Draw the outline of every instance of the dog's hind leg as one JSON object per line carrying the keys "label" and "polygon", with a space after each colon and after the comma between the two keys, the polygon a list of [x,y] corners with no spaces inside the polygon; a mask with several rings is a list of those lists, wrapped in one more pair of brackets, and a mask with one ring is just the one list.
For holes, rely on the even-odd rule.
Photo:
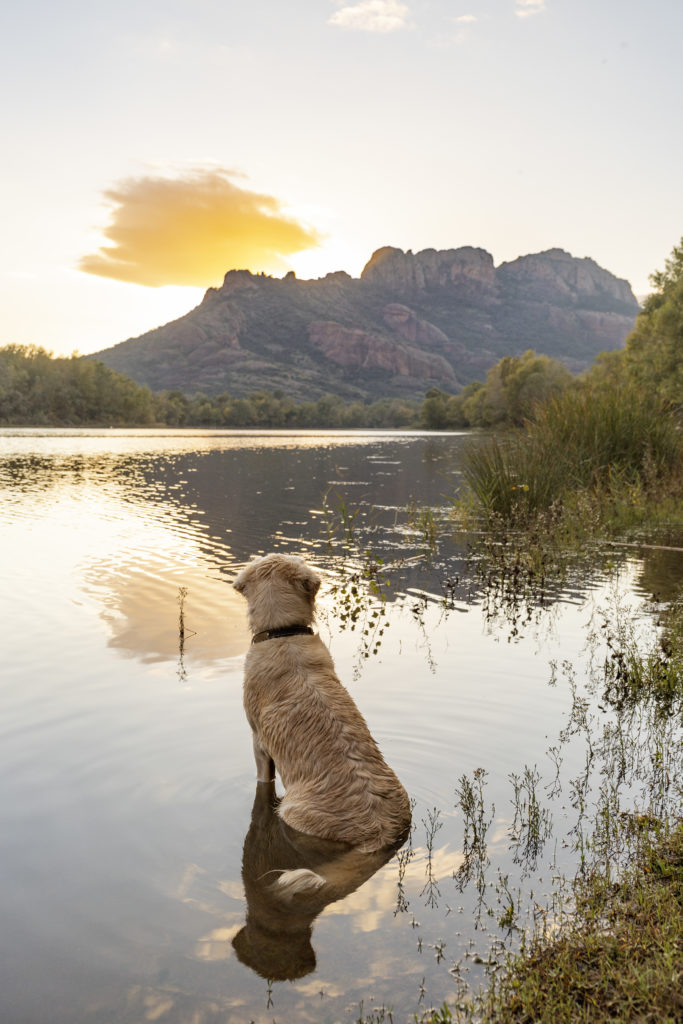
{"label": "dog's hind leg", "polygon": [[253,746],[257,772],[257,781],[262,782],[272,782],[275,777],[275,767],[274,760],[270,756],[263,748],[259,742],[255,733],[253,735]]}

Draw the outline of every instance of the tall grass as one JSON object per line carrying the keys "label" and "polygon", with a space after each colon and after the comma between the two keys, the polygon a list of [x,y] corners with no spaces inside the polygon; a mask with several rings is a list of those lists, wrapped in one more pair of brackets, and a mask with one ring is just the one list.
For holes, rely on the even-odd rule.
{"label": "tall grass", "polygon": [[565,502],[580,490],[610,496],[652,486],[683,468],[683,439],[675,413],[656,398],[641,395],[633,388],[596,392],[584,386],[568,390],[537,409],[535,417],[523,430],[472,444],[466,454],[464,468],[466,482],[485,511],[505,518],[522,519],[533,513]]}

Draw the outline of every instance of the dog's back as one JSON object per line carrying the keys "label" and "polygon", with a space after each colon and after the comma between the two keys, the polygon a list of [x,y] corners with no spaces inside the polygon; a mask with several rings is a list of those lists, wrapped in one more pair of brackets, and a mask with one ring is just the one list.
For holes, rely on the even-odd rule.
{"label": "dog's back", "polygon": [[255,727],[259,742],[274,760],[287,791],[277,811],[289,826],[299,831],[347,843],[369,852],[390,845],[407,829],[411,818],[409,797],[391,768],[386,764],[357,706],[337,677],[328,650],[318,636],[299,636],[252,646],[247,657],[244,697],[247,714]]}

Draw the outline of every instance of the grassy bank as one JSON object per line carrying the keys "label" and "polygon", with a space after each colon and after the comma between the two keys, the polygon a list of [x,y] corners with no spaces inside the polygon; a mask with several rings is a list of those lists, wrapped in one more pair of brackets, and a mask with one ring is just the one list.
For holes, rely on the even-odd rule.
{"label": "grassy bank", "polygon": [[[415,1024],[609,1024],[676,1024],[683,1019],[683,822],[670,831],[651,831],[649,822],[632,818],[627,827],[639,833],[637,859],[615,882],[597,871],[578,879],[573,888],[574,910],[552,935],[538,935],[530,939],[523,952],[510,959],[505,970],[493,980],[486,993],[456,1006],[445,1005],[414,1017]],[[354,1024],[385,1024],[404,1020],[400,1012],[383,1007],[357,1017]]]}
{"label": "grassy bank", "polygon": [[[665,1024],[683,1020],[683,826],[653,837],[648,830],[649,822],[633,820],[628,827],[644,830],[635,864],[615,881],[596,871],[575,882],[575,912],[554,937],[533,939],[525,952],[514,960],[500,982],[494,984],[481,1008],[480,1019],[488,1024],[586,1022],[593,1024],[621,1021]],[[447,1012],[432,1017],[433,1022],[458,1019]]]}

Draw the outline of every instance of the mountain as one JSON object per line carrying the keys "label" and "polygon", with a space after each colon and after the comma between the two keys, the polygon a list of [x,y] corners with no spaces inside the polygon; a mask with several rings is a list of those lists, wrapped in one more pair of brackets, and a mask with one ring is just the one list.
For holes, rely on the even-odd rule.
{"label": "mountain", "polygon": [[433,385],[454,393],[472,379],[483,379],[487,369],[505,355],[518,355],[530,348],[562,360],[573,372],[587,367],[598,352],[620,347],[633,326],[639,307],[629,285],[587,258],[579,259],[557,248],[495,266],[490,253],[472,246],[442,251],[430,249],[415,254],[387,246],[376,251],[357,280],[340,271],[317,280],[298,280],[291,271],[282,280],[241,270],[227,272],[222,287],[208,289],[200,305],[179,319],[91,356],[155,390],[176,389],[189,393],[245,395],[261,389],[280,390],[300,401],[331,392],[347,398],[420,397]]}

